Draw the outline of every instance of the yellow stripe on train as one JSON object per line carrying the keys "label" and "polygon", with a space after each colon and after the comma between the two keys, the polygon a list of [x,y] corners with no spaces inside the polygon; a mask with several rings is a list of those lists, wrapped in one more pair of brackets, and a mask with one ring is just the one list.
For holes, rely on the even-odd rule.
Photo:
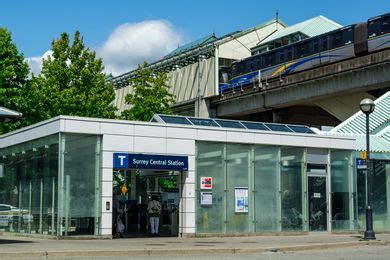
{"label": "yellow stripe on train", "polygon": [[272,76],[276,76],[280,74],[280,73],[284,71],[290,66],[296,63],[297,62],[293,62],[286,64],[279,67],[280,68],[276,70],[272,75]]}

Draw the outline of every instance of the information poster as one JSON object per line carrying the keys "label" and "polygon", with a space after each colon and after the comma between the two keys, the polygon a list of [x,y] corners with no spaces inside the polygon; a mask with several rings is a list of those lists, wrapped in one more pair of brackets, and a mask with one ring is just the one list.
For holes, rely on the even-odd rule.
{"label": "information poster", "polygon": [[246,187],[236,187],[235,190],[235,212],[238,213],[247,213],[248,211],[248,188]]}
{"label": "information poster", "polygon": [[204,206],[212,205],[212,193],[210,192],[201,192],[200,195],[200,203],[203,207]]}
{"label": "information poster", "polygon": [[212,188],[212,177],[200,177],[200,179],[201,189],[206,190],[211,190]]}

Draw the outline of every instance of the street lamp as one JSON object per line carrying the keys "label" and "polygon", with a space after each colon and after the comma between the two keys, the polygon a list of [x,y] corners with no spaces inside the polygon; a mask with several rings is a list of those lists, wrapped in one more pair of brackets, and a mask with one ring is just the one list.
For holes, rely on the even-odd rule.
{"label": "street lamp", "polygon": [[21,117],[22,115],[23,114],[16,111],[0,106],[0,122],[7,122]]}
{"label": "street lamp", "polygon": [[360,101],[360,109],[366,116],[366,164],[367,168],[366,173],[366,179],[367,187],[366,192],[367,196],[366,211],[366,229],[364,233],[364,239],[369,240],[376,240],[374,229],[373,231],[373,225],[372,202],[372,171],[370,159],[369,135],[369,115],[374,111],[375,107],[374,103],[371,99],[367,98]]}

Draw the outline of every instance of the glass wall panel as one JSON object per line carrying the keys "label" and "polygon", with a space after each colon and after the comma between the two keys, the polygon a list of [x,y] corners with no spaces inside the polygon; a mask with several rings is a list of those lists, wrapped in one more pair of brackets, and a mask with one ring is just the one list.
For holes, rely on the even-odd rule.
{"label": "glass wall panel", "polygon": [[280,221],[281,219],[280,196],[279,189],[280,191],[279,175],[280,171],[279,164],[279,154],[280,150],[279,147],[265,146],[255,146],[254,169],[254,180],[255,222],[255,232],[272,231],[281,231]]}
{"label": "glass wall panel", "polygon": [[353,230],[356,224],[354,210],[355,185],[353,173],[353,160],[351,151],[333,150],[331,153],[331,200],[332,206],[331,210],[332,224],[332,228],[334,231],[343,230]]}
{"label": "glass wall panel", "polygon": [[[373,194],[372,203],[373,215],[374,231],[390,231],[390,161],[386,160],[376,160],[371,160],[372,164],[373,174]],[[358,177],[357,181],[358,203],[358,209],[359,229],[365,229],[365,220],[366,198],[366,187],[365,170],[358,169],[357,171]]]}
{"label": "glass wall panel", "polygon": [[61,174],[61,203],[62,207],[61,215],[62,219],[61,226],[62,235],[98,235],[99,231],[100,203],[100,136],[92,135],[66,134],[61,134],[61,150],[63,166]]}
{"label": "glass wall panel", "polygon": [[305,207],[306,203],[303,192],[304,180],[303,167],[302,165],[304,150],[303,148],[295,148],[283,147],[281,150],[281,201],[282,231],[303,231],[303,207]]}
{"label": "glass wall panel", "polygon": [[233,144],[227,144],[226,148],[227,166],[226,164],[227,187],[227,233],[240,232],[249,232],[250,225],[249,216],[249,210],[250,196],[252,193],[249,189],[249,176],[251,147],[249,145]]}
{"label": "glass wall panel", "polygon": [[374,230],[381,231],[386,231],[390,229],[390,215],[389,204],[390,194],[389,190],[390,186],[390,161],[380,160],[372,160],[373,170],[373,185],[372,183],[373,190],[373,195],[372,202],[374,225]]}
{"label": "glass wall panel", "polygon": [[[197,142],[196,169],[196,188],[197,192],[196,213],[196,233],[221,233],[225,232],[226,209],[225,204],[225,149],[225,145],[221,143],[201,142]],[[211,185],[206,185],[207,178],[211,178]],[[202,179],[204,181],[203,186],[201,183]]]}
{"label": "glass wall panel", "polygon": [[365,219],[366,199],[366,169],[358,168],[357,170],[356,168],[357,175],[356,173],[357,185],[357,206],[358,226],[359,230],[364,230],[365,228]]}
{"label": "glass wall panel", "polygon": [[3,172],[0,176],[0,229],[11,232],[57,235],[56,229],[57,203],[56,199],[58,188],[57,184],[58,168],[58,135],[53,135],[47,137],[6,148],[0,150],[0,163],[3,168]]}

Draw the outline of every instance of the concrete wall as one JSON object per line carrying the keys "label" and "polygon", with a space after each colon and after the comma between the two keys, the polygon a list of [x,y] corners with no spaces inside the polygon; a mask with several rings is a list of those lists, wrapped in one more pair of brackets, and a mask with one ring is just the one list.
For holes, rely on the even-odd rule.
{"label": "concrete wall", "polygon": [[[216,71],[215,66],[215,57],[210,57],[209,59],[203,60],[169,72],[168,75],[168,80],[167,84],[171,87],[169,92],[176,96],[176,102],[181,102],[195,99],[198,95],[198,88],[200,91],[200,96],[210,96],[215,94]],[[125,96],[132,91],[132,86],[129,85],[115,90],[115,97],[114,104],[118,107],[119,113],[121,112],[129,107],[125,102]]]}

